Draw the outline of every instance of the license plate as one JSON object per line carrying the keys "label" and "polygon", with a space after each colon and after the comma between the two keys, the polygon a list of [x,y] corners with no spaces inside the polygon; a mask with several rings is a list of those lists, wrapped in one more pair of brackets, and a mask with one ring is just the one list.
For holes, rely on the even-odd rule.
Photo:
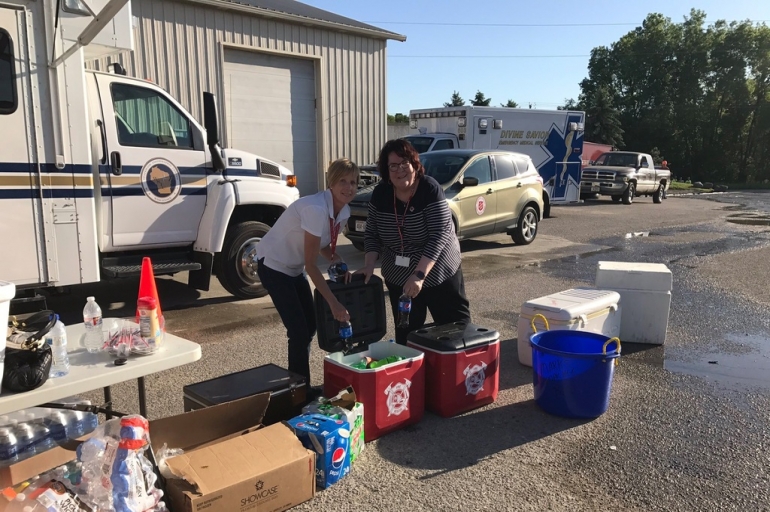
{"label": "license plate", "polygon": [[356,222],[355,220],[355,230],[358,232],[365,232],[366,230],[366,221],[357,220]]}
{"label": "license plate", "polygon": [[591,191],[594,192],[599,192],[600,190],[600,184],[596,183],[592,183],[591,186]]}

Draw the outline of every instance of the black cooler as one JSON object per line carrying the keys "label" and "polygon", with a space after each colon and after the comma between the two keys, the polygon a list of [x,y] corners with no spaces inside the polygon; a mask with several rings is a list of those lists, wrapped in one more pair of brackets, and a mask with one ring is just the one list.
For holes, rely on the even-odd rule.
{"label": "black cooler", "polygon": [[266,392],[271,392],[269,405],[262,424],[268,425],[293,418],[301,413],[301,408],[306,404],[307,384],[304,377],[273,364],[268,364],[259,367],[184,386],[183,391],[184,408],[185,412],[219,404]]}

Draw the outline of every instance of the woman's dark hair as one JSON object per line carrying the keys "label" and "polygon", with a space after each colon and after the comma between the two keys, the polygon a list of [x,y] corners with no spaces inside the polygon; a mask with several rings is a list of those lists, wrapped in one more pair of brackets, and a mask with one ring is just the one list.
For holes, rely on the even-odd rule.
{"label": "woman's dark hair", "polygon": [[424,177],[425,172],[424,168],[419,159],[419,154],[409,142],[403,139],[396,139],[387,141],[380,152],[377,166],[382,182],[389,184],[391,183],[388,165],[388,158],[391,153],[394,153],[403,159],[408,160],[415,171],[418,178]]}

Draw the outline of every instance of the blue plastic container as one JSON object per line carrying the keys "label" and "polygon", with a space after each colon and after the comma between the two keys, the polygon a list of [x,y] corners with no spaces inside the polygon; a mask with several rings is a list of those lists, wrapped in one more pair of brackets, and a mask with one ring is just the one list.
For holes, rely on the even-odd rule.
{"label": "blue plastic container", "polygon": [[556,330],[537,333],[529,337],[532,350],[534,398],[537,404],[547,413],[570,418],[595,418],[603,414],[608,409],[614,368],[620,355],[620,341],[597,333],[566,330]]}

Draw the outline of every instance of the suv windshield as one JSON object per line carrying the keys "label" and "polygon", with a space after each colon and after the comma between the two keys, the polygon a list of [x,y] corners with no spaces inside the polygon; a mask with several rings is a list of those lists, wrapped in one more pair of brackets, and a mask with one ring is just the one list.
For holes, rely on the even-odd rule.
{"label": "suv windshield", "polygon": [[600,166],[632,167],[637,166],[637,155],[631,154],[605,153],[598,157],[593,165]]}
{"label": "suv windshield", "polygon": [[423,153],[427,152],[431,145],[434,139],[433,137],[413,136],[403,137],[407,141],[413,146],[418,153]]}
{"label": "suv windshield", "polygon": [[424,167],[427,175],[432,177],[442,185],[446,184],[454,178],[469,159],[471,155],[449,155],[438,153],[430,152],[420,156],[420,160]]}

